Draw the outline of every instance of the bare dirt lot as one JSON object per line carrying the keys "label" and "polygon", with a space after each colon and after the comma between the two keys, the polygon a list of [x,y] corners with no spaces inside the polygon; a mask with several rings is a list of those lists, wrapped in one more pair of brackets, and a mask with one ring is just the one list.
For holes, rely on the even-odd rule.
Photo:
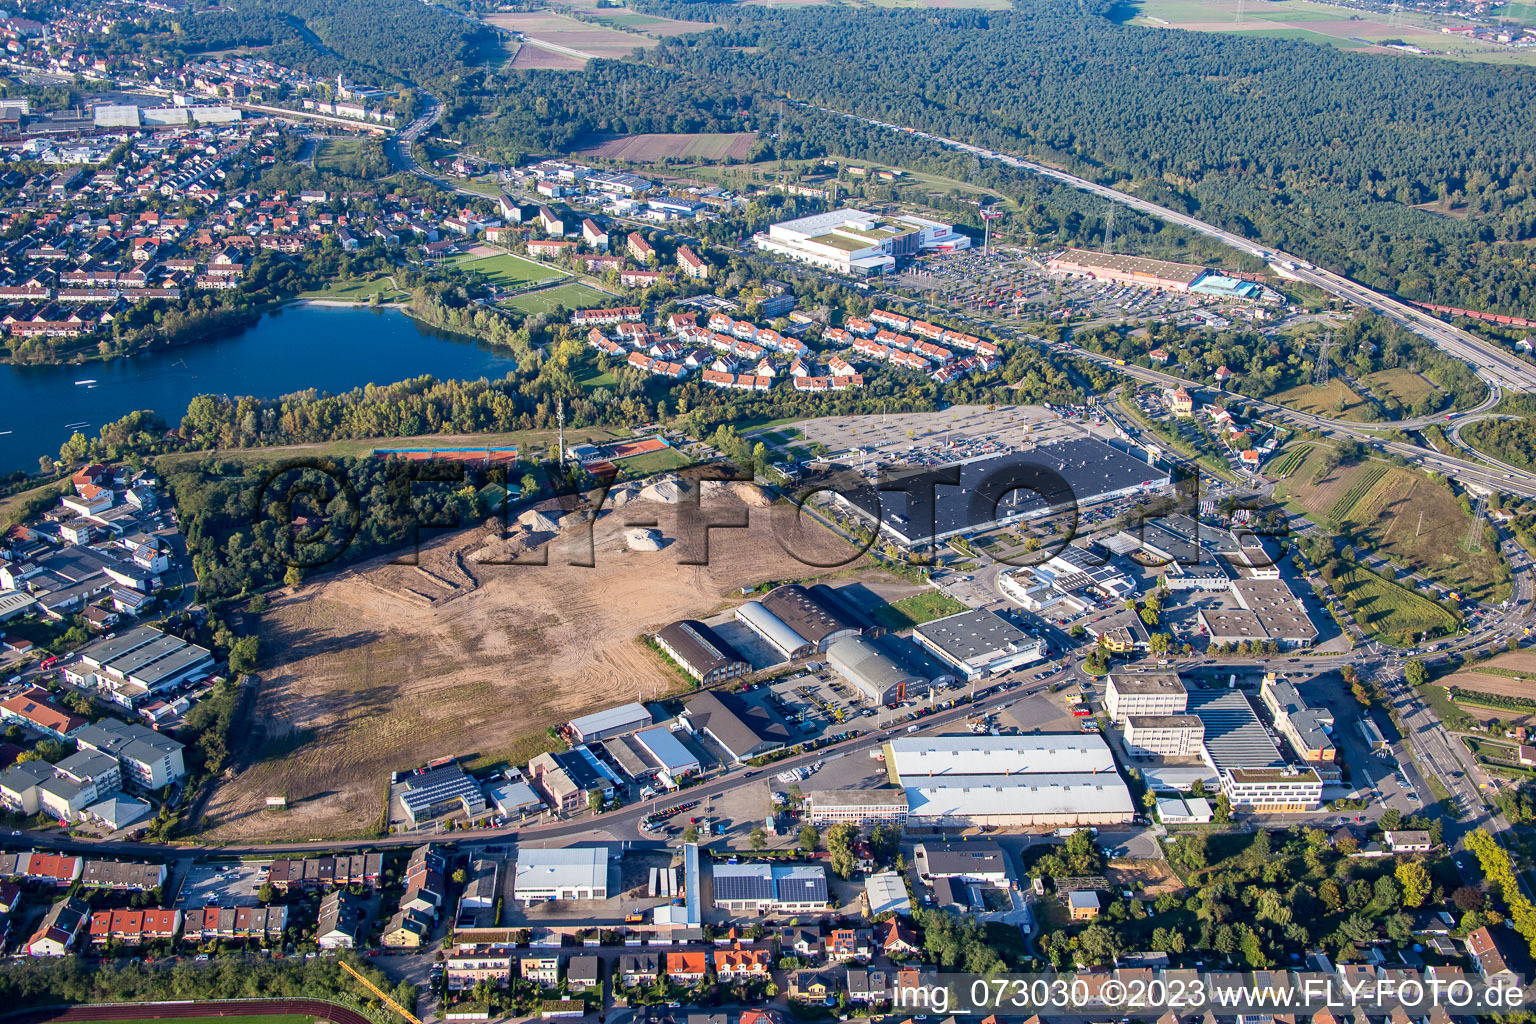
{"label": "bare dirt lot", "polygon": [[[676,506],[636,499],[597,520],[592,533],[591,568],[572,565],[585,551],[583,525],[566,521],[559,537],[518,526],[505,541],[478,527],[426,543],[415,566],[378,560],[329,576],[275,601],[260,621],[264,662],[254,718],[238,770],[212,797],[201,828],[213,839],[240,840],[357,836],[377,827],[389,773],[448,755],[520,762],[544,747],[546,727],[575,715],[641,697],[652,699],[680,687],[680,680],[638,638],[678,618],[705,616],[740,600],[738,588],[759,582],[813,577],[850,556],[852,548],[815,524],[795,532],[789,506],[762,507],[762,496],[748,490],[734,498],[706,493],[700,507],[711,516],[748,519],[750,528],[709,530],[707,565],[679,565],[680,556],[702,546],[676,539]],[[660,551],[631,550],[625,540],[625,526],[650,519],[667,539]],[[287,796],[289,810],[271,814],[263,809],[267,796]],[[543,554],[549,565],[493,565],[487,561],[536,558]]]}
{"label": "bare dirt lot", "polygon": [[1143,893],[1148,896],[1156,896],[1172,892],[1179,892],[1184,888],[1182,882],[1164,862],[1149,860],[1126,860],[1115,862],[1108,867],[1106,876],[1118,886],[1130,887],[1139,882],[1144,886]]}

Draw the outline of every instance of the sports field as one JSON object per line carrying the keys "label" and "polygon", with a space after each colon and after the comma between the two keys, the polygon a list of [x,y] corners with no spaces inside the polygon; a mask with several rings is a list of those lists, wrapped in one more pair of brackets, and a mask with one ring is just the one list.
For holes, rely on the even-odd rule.
{"label": "sports field", "polygon": [[1498,601],[1510,595],[1509,570],[1496,550],[1481,542],[1482,525],[1465,512],[1449,489],[1419,473],[1372,460],[1337,467],[1321,475],[1326,448],[1319,444],[1274,489],[1274,500],[1323,524],[1335,527],[1388,559],[1411,567],[1465,597]]}
{"label": "sports field", "polygon": [[635,163],[651,163],[670,158],[715,161],[727,159],[743,160],[750,154],[757,137],[755,133],[702,133],[698,134],[635,134],[581,140],[574,152],[580,155],[595,156]]}
{"label": "sports field", "polygon": [[[1536,64],[1536,52],[1487,43],[1439,31],[1443,22],[1425,14],[1403,10],[1377,13],[1306,0],[1131,0],[1126,6],[1136,13],[1129,19],[1133,24],[1198,31],[1222,32],[1264,38],[1297,40],[1346,49],[1411,57],[1428,55],[1493,63]],[[1511,18],[1535,17],[1536,7],[1526,0],[1504,12]],[[1425,52],[1419,55],[1406,47],[1415,47]]]}
{"label": "sports field", "polygon": [[533,315],[551,313],[558,305],[571,310],[619,304],[613,296],[580,283],[570,283],[526,293],[506,300],[502,305]]}
{"label": "sports field", "polygon": [[515,288],[530,284],[562,278],[570,275],[558,269],[533,261],[512,253],[500,253],[492,256],[467,255],[455,261],[455,266],[483,277],[500,288]]}

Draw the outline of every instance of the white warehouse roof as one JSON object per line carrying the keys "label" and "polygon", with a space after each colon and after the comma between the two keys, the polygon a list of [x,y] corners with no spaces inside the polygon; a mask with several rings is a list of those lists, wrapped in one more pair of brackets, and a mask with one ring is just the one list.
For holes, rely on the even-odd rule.
{"label": "white warehouse roof", "polygon": [[1100,815],[1135,814],[1134,803],[1126,786],[1117,773],[1095,776],[1074,773],[1063,775],[1051,775],[966,777],[934,785],[908,785],[909,819],[940,817],[996,817],[1008,815]]}
{"label": "white warehouse roof", "polygon": [[1078,733],[1060,733],[1001,737],[979,736],[950,736],[899,738],[888,742],[897,772],[905,785],[912,785],[927,777],[948,776],[1008,776],[1026,774],[1115,773],[1113,757],[1106,742],[1097,735]]}
{"label": "white warehouse roof", "polygon": [[634,730],[651,724],[652,716],[642,703],[632,702],[627,704],[582,716],[571,720],[568,725],[582,737],[596,737]]}
{"label": "white warehouse roof", "polygon": [[608,866],[608,849],[599,847],[594,848],[536,849],[519,849],[517,855],[514,892],[543,890],[552,888],[571,889],[590,888],[594,890],[606,890]]}

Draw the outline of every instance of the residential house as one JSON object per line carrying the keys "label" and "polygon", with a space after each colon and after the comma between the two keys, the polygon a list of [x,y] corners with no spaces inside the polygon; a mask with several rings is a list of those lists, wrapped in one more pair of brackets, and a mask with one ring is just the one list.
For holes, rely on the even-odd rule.
{"label": "residential house", "polygon": [[366,909],[360,900],[345,890],[338,889],[329,893],[322,901],[315,936],[316,943],[322,949],[350,949],[357,948],[366,916]]}
{"label": "residential house", "polygon": [[444,979],[448,991],[461,991],[475,988],[483,982],[498,988],[506,987],[510,984],[512,964],[515,958],[509,955],[490,952],[458,952],[444,959]]}
{"label": "residential house", "polygon": [[683,984],[692,984],[703,980],[708,972],[709,951],[666,952],[666,973],[671,981]]}
{"label": "residential house", "polygon": [[650,953],[624,954],[619,958],[619,975],[624,986],[629,987],[654,983],[658,979],[660,963],[658,955]]}
{"label": "residential house", "polygon": [[181,931],[182,911],[157,909],[120,909],[96,912],[90,916],[89,934],[91,945],[99,947],[115,942],[128,946],[136,946],[155,941],[173,941]]}
{"label": "residential house", "polygon": [[716,950],[714,957],[717,977],[722,981],[737,980],[766,979],[770,974],[771,958],[768,950],[759,948],[743,948],[737,946],[729,949]]}
{"label": "residential house", "polygon": [[416,949],[421,947],[430,935],[434,920],[429,914],[413,909],[400,909],[385,924],[380,942],[385,948],[398,949]]}
{"label": "residential house", "polygon": [[558,986],[560,961],[559,954],[530,956],[522,958],[519,967],[521,979],[545,988],[553,988]]}
{"label": "residential house", "polygon": [[853,960],[866,961],[870,959],[872,951],[869,933],[861,929],[845,929],[833,929],[826,943],[826,955],[830,962],[843,963]]}
{"label": "residential house", "polygon": [[1081,890],[1068,893],[1068,904],[1071,920],[1075,921],[1090,920],[1098,916],[1101,908],[1098,894],[1091,890]]}
{"label": "residential house", "polygon": [[53,904],[25,944],[25,950],[30,957],[63,956],[70,953],[89,920],[89,905],[83,901],[71,898]]}
{"label": "residential house", "polygon": [[566,980],[568,989],[573,992],[581,992],[597,986],[601,979],[601,959],[595,955],[577,955],[569,958],[566,969]]}
{"label": "residential house", "polygon": [[827,972],[812,969],[791,972],[788,979],[788,997],[791,1001],[815,1004],[829,1005],[834,1002],[840,989],[834,976]]}

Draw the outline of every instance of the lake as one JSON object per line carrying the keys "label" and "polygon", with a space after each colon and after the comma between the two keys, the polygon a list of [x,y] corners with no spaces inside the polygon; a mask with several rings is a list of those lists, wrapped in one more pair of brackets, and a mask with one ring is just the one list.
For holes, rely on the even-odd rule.
{"label": "lake", "polygon": [[387,384],[429,373],[440,379],[500,378],[517,367],[509,352],[424,326],[399,311],[299,304],[269,314],[245,330],[216,339],[127,358],[62,366],[0,366],[0,472],[36,471],[39,455],[55,455],[76,428],[94,439],[101,426],[137,409],[153,409],[171,426],[178,425],[191,399],[200,394],[250,395],[272,398],[310,388],[337,393],[370,383]]}

